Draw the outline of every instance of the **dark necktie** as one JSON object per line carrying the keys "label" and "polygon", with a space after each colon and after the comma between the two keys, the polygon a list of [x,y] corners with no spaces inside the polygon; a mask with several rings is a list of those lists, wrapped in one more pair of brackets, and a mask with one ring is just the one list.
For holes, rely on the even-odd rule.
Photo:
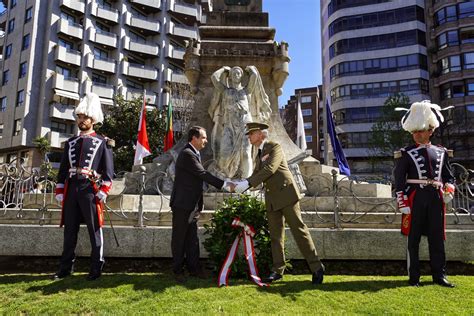
{"label": "dark necktie", "polygon": [[258,158],[261,159],[262,148],[261,150],[259,147],[258,152]]}

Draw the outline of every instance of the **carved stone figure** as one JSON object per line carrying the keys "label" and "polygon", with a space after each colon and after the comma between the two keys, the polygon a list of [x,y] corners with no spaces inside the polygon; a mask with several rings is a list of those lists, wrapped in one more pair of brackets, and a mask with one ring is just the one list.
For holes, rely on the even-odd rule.
{"label": "carved stone figure", "polygon": [[[268,123],[272,111],[268,96],[265,92],[259,72],[255,66],[247,66],[244,71],[238,65],[232,68],[225,66],[212,73],[211,79],[215,88],[209,109],[209,113],[214,124],[212,132],[211,144],[215,161],[213,166],[216,172],[225,177],[230,178],[238,177],[243,178],[250,176],[253,166],[251,154],[251,146],[245,132],[246,123],[256,121]],[[243,85],[245,76],[248,76],[248,83]]]}

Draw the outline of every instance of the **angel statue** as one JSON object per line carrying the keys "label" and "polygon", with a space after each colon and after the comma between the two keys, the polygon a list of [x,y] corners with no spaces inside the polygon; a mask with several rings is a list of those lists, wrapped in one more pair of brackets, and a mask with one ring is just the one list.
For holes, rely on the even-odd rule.
{"label": "angel statue", "polygon": [[214,156],[214,170],[222,176],[228,178],[246,178],[251,175],[253,163],[251,152],[251,145],[245,133],[245,127],[248,122],[256,121],[264,123],[268,123],[272,112],[269,99],[264,89],[261,77],[255,66],[247,66],[244,71],[238,65],[232,68],[225,66],[212,73],[211,79],[215,88],[209,109],[209,114],[214,124],[211,136],[211,146]]}

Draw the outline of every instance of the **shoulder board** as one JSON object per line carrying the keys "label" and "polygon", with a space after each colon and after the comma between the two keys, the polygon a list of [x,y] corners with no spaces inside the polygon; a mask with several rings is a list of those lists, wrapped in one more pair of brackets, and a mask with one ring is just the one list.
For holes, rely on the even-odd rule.
{"label": "shoulder board", "polygon": [[394,158],[397,159],[402,157],[402,153],[400,149],[399,151],[394,151]]}
{"label": "shoulder board", "polygon": [[454,150],[451,149],[447,149],[448,156],[449,158],[453,158],[454,156]]}

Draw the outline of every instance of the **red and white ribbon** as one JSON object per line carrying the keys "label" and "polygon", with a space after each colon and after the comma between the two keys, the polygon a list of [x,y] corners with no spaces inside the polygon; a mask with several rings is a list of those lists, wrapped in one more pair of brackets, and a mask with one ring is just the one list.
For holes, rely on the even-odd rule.
{"label": "red and white ribbon", "polygon": [[230,272],[230,268],[235,258],[237,252],[238,246],[242,237],[243,237],[244,241],[244,250],[246,259],[248,263],[250,276],[253,282],[254,282],[261,287],[265,286],[269,286],[269,284],[262,282],[258,274],[258,269],[256,263],[256,258],[253,241],[253,237],[256,235],[254,228],[241,222],[239,218],[235,218],[230,226],[237,228],[241,227],[242,231],[235,239],[231,247],[228,252],[225,260],[222,266],[219,274],[218,283],[219,287],[228,285],[228,277]]}

